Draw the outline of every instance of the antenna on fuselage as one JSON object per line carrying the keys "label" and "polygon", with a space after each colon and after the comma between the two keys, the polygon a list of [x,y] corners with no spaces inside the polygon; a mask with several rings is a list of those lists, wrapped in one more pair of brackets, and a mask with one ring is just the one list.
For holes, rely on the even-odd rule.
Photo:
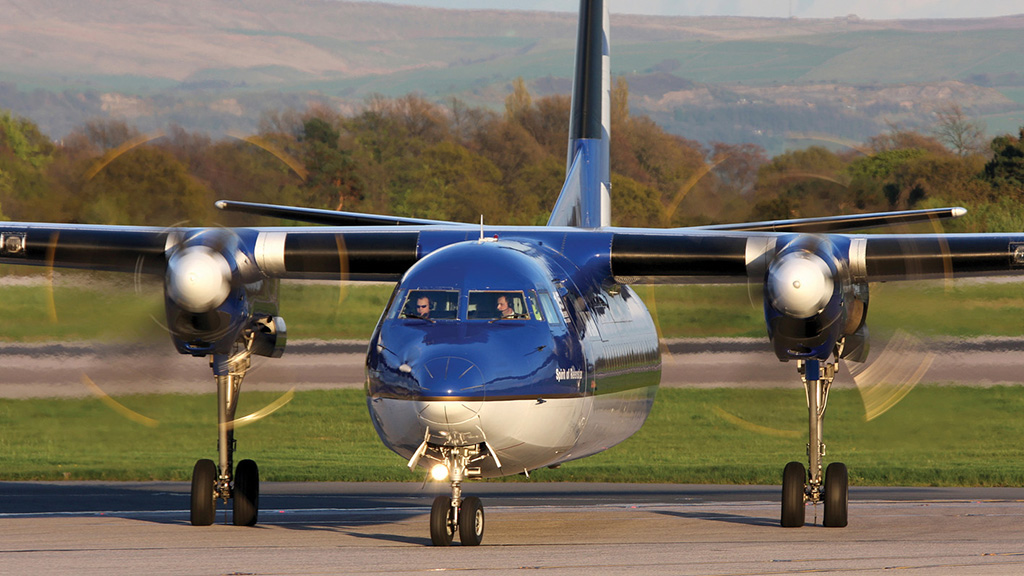
{"label": "antenna on fuselage", "polygon": [[498,240],[498,236],[496,233],[493,238],[485,238],[484,231],[484,218],[481,213],[480,220],[480,236],[477,244],[481,244],[485,242],[495,242]]}

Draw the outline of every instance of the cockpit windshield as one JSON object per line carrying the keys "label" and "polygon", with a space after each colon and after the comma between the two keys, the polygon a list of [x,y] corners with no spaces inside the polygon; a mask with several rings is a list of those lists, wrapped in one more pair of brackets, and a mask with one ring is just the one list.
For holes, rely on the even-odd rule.
{"label": "cockpit windshield", "polygon": [[528,319],[541,317],[535,294],[531,289],[529,302],[522,291],[478,291],[470,290],[468,294],[468,302],[467,319],[485,319],[489,320],[506,319]]}
{"label": "cockpit windshield", "polygon": [[398,315],[399,318],[416,318],[428,320],[453,320],[459,317],[458,310],[459,292],[454,290],[409,290],[406,294]]}
{"label": "cockpit windshield", "polygon": [[[392,319],[419,319],[431,322],[442,320],[484,320],[488,321],[507,320],[530,320],[558,324],[560,319],[556,314],[549,294],[543,291],[539,297],[537,290],[470,290],[466,293],[455,290],[431,289],[411,289],[401,291],[386,315]],[[466,308],[464,314],[460,309],[460,304]]]}

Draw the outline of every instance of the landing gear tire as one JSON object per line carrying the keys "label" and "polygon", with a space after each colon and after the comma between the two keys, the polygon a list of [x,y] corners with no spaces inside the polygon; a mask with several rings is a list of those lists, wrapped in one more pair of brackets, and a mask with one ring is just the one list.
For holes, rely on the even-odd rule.
{"label": "landing gear tire", "polygon": [[783,475],[781,518],[781,527],[802,527],[805,522],[804,488],[806,477],[806,470],[800,462],[791,462],[786,465]]}
{"label": "landing gear tire", "polygon": [[190,521],[193,526],[207,526],[212,525],[215,519],[216,511],[215,501],[217,497],[215,493],[217,477],[216,466],[212,460],[202,459],[197,461],[193,469],[191,491]]}
{"label": "landing gear tire", "polygon": [[832,463],[827,466],[824,482],[824,515],[823,526],[828,527],[846,527],[848,522],[848,474],[846,466],[842,463]]}
{"label": "landing gear tire", "polygon": [[233,502],[233,523],[237,526],[254,526],[257,522],[259,494],[259,474],[257,464],[252,460],[247,459],[240,461],[236,468],[232,498]]}
{"label": "landing gear tire", "polygon": [[464,499],[460,510],[459,519],[459,532],[462,545],[467,546],[476,546],[481,543],[484,531],[484,514],[483,507],[479,498],[471,496]]}
{"label": "landing gear tire", "polygon": [[449,496],[440,495],[435,498],[431,509],[430,520],[430,531],[432,544],[435,546],[449,546],[453,539],[455,529],[455,525],[452,521],[454,512],[452,505],[452,500]]}

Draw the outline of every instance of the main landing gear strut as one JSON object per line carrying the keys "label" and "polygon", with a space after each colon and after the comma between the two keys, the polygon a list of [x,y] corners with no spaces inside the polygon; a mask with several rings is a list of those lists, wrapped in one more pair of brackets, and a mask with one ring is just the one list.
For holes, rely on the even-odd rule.
{"label": "main landing gear strut", "polygon": [[202,459],[196,462],[193,472],[191,490],[191,524],[197,526],[208,526],[214,522],[216,513],[216,500],[220,499],[226,504],[230,498],[233,503],[233,524],[240,526],[254,526],[257,521],[259,490],[259,472],[255,462],[249,459],[240,461],[235,469],[233,465],[233,454],[235,449],[234,428],[235,414],[243,378],[250,366],[251,351],[246,346],[232,355],[214,354],[210,360],[218,390],[218,442],[219,464],[215,465],[212,460]]}
{"label": "main landing gear strut", "polygon": [[822,428],[829,391],[835,376],[837,365],[836,361],[823,363],[816,358],[798,361],[798,370],[801,374],[806,393],[809,418],[809,432],[808,453],[809,467],[806,471],[800,462],[791,462],[786,465],[783,475],[781,521],[782,527],[799,527],[805,524],[805,503],[824,502],[824,514],[823,525],[827,527],[847,527],[848,497],[848,473],[845,465],[841,463],[831,463],[822,475],[822,462],[826,453]]}
{"label": "main landing gear strut", "polygon": [[439,495],[434,499],[430,516],[430,531],[432,544],[436,546],[448,546],[452,543],[455,532],[459,533],[462,546],[476,546],[481,543],[484,530],[484,512],[480,499],[474,496],[462,498],[461,484],[466,477],[473,474],[474,469],[469,468],[470,463],[483,457],[479,446],[461,446],[459,447],[439,447],[451,485],[451,496]]}

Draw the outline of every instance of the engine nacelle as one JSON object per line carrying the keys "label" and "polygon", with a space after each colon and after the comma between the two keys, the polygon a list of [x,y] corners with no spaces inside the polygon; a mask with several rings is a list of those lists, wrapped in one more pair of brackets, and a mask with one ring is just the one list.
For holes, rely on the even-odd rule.
{"label": "engine nacelle", "polygon": [[187,232],[168,248],[165,284],[165,310],[169,329],[179,353],[203,356],[214,353],[229,354],[245,330],[252,330],[260,351],[270,355],[283,346],[283,321],[280,322],[281,344],[277,343],[278,335],[276,311],[277,282],[266,280],[238,237],[227,229],[206,229]]}
{"label": "engine nacelle", "polygon": [[[768,267],[765,278],[764,305],[767,330],[777,356],[780,360],[819,358],[825,360],[836,350],[836,344],[845,338],[842,356],[861,361],[867,352],[867,335],[865,323],[867,302],[867,284],[854,282],[851,276],[848,258],[830,239],[816,236],[800,235],[780,249]],[[845,344],[852,345],[847,351]]]}

